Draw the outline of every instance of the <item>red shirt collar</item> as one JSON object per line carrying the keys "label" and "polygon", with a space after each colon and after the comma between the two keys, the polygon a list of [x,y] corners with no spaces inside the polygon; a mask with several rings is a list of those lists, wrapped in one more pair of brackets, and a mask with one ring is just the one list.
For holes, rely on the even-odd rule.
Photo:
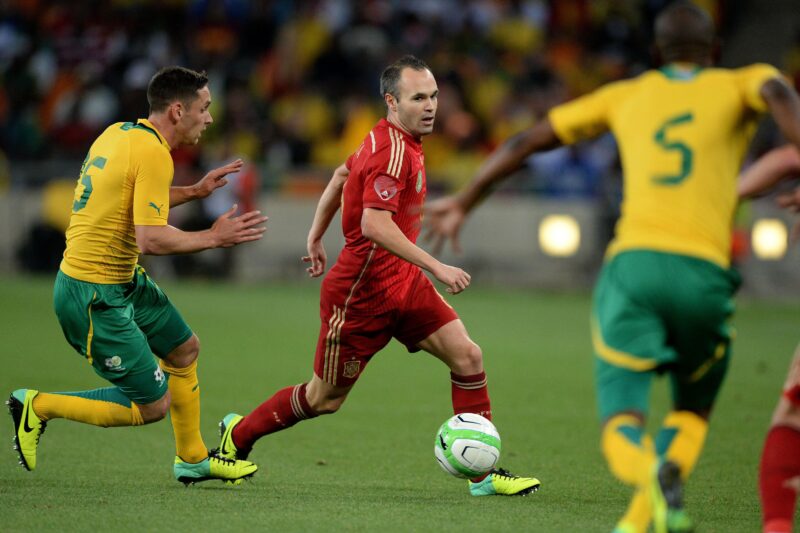
{"label": "red shirt collar", "polygon": [[421,147],[421,139],[417,139],[407,132],[391,123],[388,119],[383,118],[379,121],[379,125],[383,125],[387,127],[395,130],[401,134],[406,141],[418,147]]}

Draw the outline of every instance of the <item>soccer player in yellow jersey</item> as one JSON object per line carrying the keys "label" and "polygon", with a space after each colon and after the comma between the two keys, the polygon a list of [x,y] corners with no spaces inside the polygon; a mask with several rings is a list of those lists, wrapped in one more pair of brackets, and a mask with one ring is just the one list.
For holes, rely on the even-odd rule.
{"label": "soccer player in yellow jersey", "polygon": [[7,400],[15,426],[15,444],[22,465],[29,470],[35,469],[38,443],[47,421],[63,418],[102,427],[139,425],[163,419],[169,410],[177,444],[173,469],[176,479],[187,484],[214,478],[236,483],[256,472],[256,465],[246,461],[231,461],[207,450],[199,431],[200,415],[199,389],[196,368],[200,342],[171,302],[137,262],[140,253],[157,254],[189,253],[211,248],[228,247],[262,238],[266,218],[256,210],[234,217],[236,206],[217,219],[209,230],[188,233],[166,224],[169,208],[208,195],[226,183],[225,175],[238,171],[242,163],[238,160],[212,171],[192,187],[172,187],[173,165],[170,150],[176,146],[196,144],[204,130],[213,122],[209,110],[211,98],[206,75],[179,66],[160,70],[148,84],[149,119],[110,125],[91,146],[82,167],[75,193],[64,256],[54,286],[54,308],[66,339],[112,387],[76,392],[45,393],[32,389],[16,389]]}
{"label": "soccer player in yellow jersey", "polygon": [[[601,445],[612,474],[635,489],[631,504],[614,531],[621,533],[646,532],[652,520],[656,532],[692,530],[693,526],[683,507],[681,488],[696,464],[707,434],[707,421],[728,364],[734,294],[740,279],[730,267],[731,227],[737,199],[736,181],[739,167],[760,113],[769,111],[789,141],[800,147],[800,98],[772,66],[758,64],[734,70],[711,68],[715,44],[713,24],[707,14],[690,2],[676,2],[665,9],[656,19],[655,36],[663,67],[629,80],[611,83],[587,95],[552,109],[546,118],[503,144],[492,154],[463,193],[432,203],[426,211],[431,233],[439,245],[448,237],[457,248],[459,231],[467,215],[495,184],[518,168],[530,154],[612,131],[618,142],[624,174],[624,195],[621,215],[594,292],[591,324],[598,405],[603,425]],[[654,441],[644,430],[650,386],[656,374],[668,374],[672,387],[672,407]]]}

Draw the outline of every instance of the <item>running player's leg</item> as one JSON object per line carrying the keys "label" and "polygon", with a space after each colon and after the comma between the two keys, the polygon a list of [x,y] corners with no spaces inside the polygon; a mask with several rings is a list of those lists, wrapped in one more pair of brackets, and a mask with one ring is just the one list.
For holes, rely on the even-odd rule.
{"label": "running player's leg", "polygon": [[[420,273],[409,295],[408,304],[401,312],[394,335],[413,352],[421,349],[433,355],[445,363],[451,371],[451,387],[453,411],[457,413],[475,413],[491,419],[491,408],[481,349],[469,336],[463,322],[435,289],[427,277]],[[537,491],[541,484],[537,478],[516,476],[503,469],[496,469],[469,482],[470,493],[475,496],[500,495],[524,495]]]}
{"label": "running player's leg", "polygon": [[176,455],[173,465],[173,472],[176,479],[186,484],[215,479],[236,483],[255,474],[258,466],[244,461],[229,461],[208,450],[203,441],[200,429],[200,389],[197,374],[197,360],[200,348],[199,340],[192,332],[178,311],[163,292],[141,267],[137,266],[130,292],[136,324],[146,336],[150,350],[160,358],[160,367],[156,369],[162,376],[166,374],[170,398],[169,411],[176,444]]}
{"label": "running player's leg", "polygon": [[450,370],[452,407],[455,414],[464,413],[472,413],[479,414],[491,420],[491,406],[488,391],[486,375],[484,371],[482,352],[479,346],[470,338],[462,321],[457,318],[448,322],[416,344],[417,347],[433,355],[445,363]]}
{"label": "running player's leg", "polygon": [[376,316],[347,315],[343,308],[323,302],[320,307],[321,325],[315,357],[314,374],[310,382],[293,385],[279,390],[245,417],[240,417],[234,413],[227,415],[220,425],[222,436],[220,451],[228,457],[247,457],[256,441],[266,435],[289,428],[299,422],[324,414],[335,413],[340,407],[372,356],[383,348],[391,338],[392,313]]}
{"label": "running player's leg", "polygon": [[199,353],[200,343],[173,304],[142,267],[137,265],[129,293],[134,312],[134,321],[147,338],[149,348],[160,360],[160,367],[166,375],[171,398],[169,408],[176,446],[176,454],[181,460],[191,463],[196,463],[205,459],[208,453],[200,432],[200,392],[197,374],[197,358]]}
{"label": "running player's leg", "polygon": [[[618,255],[604,265],[595,289],[591,322],[591,330],[595,362],[595,375],[599,414],[602,422],[601,447],[610,470],[620,481],[633,487],[634,492],[626,513],[617,524],[615,531],[629,533],[646,532],[651,520],[650,484],[657,462],[653,441],[645,430],[645,422],[648,412],[649,393],[654,373],[660,366],[674,362],[678,356],[666,344],[666,330],[657,311],[656,298],[651,292],[657,281],[641,274],[640,261],[652,259],[648,256],[629,252]],[[647,301],[654,305],[641,305]]]}
{"label": "running player's leg", "polygon": [[491,420],[491,408],[481,348],[470,338],[464,325],[455,311],[436,290],[428,278],[419,272],[410,291],[405,307],[401,311],[394,335],[401,342],[412,352],[423,350],[433,355],[445,363],[451,371],[451,392],[453,409],[455,414],[467,412],[479,414]]}
{"label": "running player's leg", "polygon": [[56,279],[54,301],[55,310],[66,339],[92,366],[97,374],[116,386],[88,391],[60,393],[56,396],[44,393],[38,394],[33,402],[34,410],[46,419],[65,418],[103,427],[135,425],[159,420],[165,416],[170,401],[164,376],[158,368],[150,350],[145,336],[132,319],[132,305],[128,297],[129,284],[99,285],[79,281],[59,273]]}
{"label": "running player's leg", "polygon": [[14,391],[8,401],[17,431],[16,440],[24,465],[30,470],[35,469],[38,440],[48,420],[62,418],[103,427],[139,425],[161,419],[165,416],[170,400],[165,381],[151,354],[145,337],[132,320],[130,306],[125,297],[126,285],[97,285],[76,280],[59,273],[56,280],[54,292],[54,307],[66,339],[93,367],[96,372],[116,386],[86,391],[46,393],[30,389],[21,389]]}
{"label": "running player's leg", "polygon": [[797,495],[800,491],[800,346],[798,346],[788,373],[784,388],[773,415],[770,428],[766,438],[760,464],[759,485],[763,517],[763,533],[791,533]]}
{"label": "running player's leg", "polygon": [[[670,368],[673,408],[667,415],[655,440],[656,450],[661,466],[655,486],[654,510],[657,514],[656,530],[689,531],[693,526],[682,510],[682,485],[688,480],[703,450],[708,430],[708,419],[728,368],[732,330],[729,322],[734,310],[733,296],[739,284],[739,275],[702,260],[674,255],[666,255],[662,261],[668,266],[662,273],[669,287],[668,304],[662,313],[670,331],[671,344],[680,356]],[[659,518],[660,508],[665,519]]]}

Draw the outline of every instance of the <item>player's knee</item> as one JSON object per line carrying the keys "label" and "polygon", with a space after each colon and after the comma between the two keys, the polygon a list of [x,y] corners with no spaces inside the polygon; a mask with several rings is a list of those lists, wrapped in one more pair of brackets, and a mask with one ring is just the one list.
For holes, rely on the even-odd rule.
{"label": "player's knee", "polygon": [[168,364],[176,368],[184,368],[190,365],[196,360],[199,355],[200,347],[200,341],[196,334],[192,334],[190,338],[174,350],[165,358]]}
{"label": "player's knee", "polygon": [[309,405],[316,415],[320,415],[331,414],[337,412],[343,404],[347,396],[332,397],[324,397],[316,398],[312,401],[311,397],[308,399]]}
{"label": "player's knee", "polygon": [[459,375],[471,375],[479,373],[483,371],[483,362],[482,351],[480,346],[470,340],[460,350],[460,355],[454,362],[452,371]]}
{"label": "player's knee", "polygon": [[794,428],[800,431],[800,404],[791,401],[784,395],[780,400],[773,414],[771,425],[774,426],[786,426]]}
{"label": "player's knee", "polygon": [[169,394],[168,394],[153,403],[137,405],[143,421],[146,424],[161,420],[166,417],[167,413],[169,412],[170,400]]}

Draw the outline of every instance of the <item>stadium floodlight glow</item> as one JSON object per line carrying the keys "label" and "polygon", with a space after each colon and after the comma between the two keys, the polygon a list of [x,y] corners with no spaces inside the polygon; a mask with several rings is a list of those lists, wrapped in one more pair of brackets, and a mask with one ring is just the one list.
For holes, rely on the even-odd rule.
{"label": "stadium floodlight glow", "polygon": [[754,253],[757,258],[764,260],[778,260],[784,257],[786,253],[788,244],[788,234],[786,226],[783,221],[776,219],[760,219],[755,222],[752,232],[752,245]]}
{"label": "stadium floodlight glow", "polygon": [[574,217],[567,215],[546,215],[540,223],[538,235],[540,247],[545,254],[556,257],[567,257],[575,255],[579,248],[580,244],[580,227],[577,221]]}

